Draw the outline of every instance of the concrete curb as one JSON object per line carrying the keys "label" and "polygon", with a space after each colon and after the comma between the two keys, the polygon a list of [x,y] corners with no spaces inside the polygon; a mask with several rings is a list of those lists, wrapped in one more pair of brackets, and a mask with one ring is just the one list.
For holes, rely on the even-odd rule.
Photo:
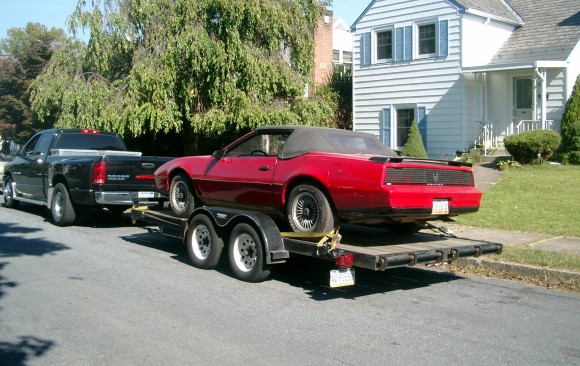
{"label": "concrete curb", "polygon": [[470,257],[466,258],[460,258],[452,264],[461,267],[479,267],[503,272],[510,275],[532,279],[557,281],[565,283],[574,283],[577,288],[580,288],[580,273],[563,270],[549,269],[527,265],[489,260],[484,258],[477,258]]}

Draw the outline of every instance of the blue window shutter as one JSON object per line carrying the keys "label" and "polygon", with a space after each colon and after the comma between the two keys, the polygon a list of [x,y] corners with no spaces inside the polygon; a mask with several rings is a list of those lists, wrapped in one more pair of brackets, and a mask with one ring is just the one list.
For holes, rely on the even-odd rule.
{"label": "blue window shutter", "polygon": [[419,131],[423,142],[424,147],[427,149],[427,124],[426,107],[417,107],[417,119]]}
{"label": "blue window shutter", "polygon": [[371,50],[372,46],[371,41],[371,34],[372,33],[368,32],[367,33],[363,33],[361,37],[361,62],[362,66],[366,66],[371,65]]}
{"label": "blue window shutter", "polygon": [[396,28],[394,33],[395,37],[395,55],[394,59],[396,62],[401,61],[404,59],[404,29],[405,28],[401,27],[400,28]]}
{"label": "blue window shutter", "polygon": [[444,57],[448,56],[448,46],[449,48],[448,41],[449,36],[448,31],[448,20],[443,20],[438,23],[439,29],[439,39],[438,56],[440,57]]}
{"label": "blue window shutter", "polygon": [[404,29],[404,60],[408,61],[412,59],[412,44],[413,46],[412,39],[412,26],[406,26]]}
{"label": "blue window shutter", "polygon": [[382,111],[382,124],[381,128],[382,136],[382,140],[383,144],[389,147],[391,146],[391,107],[385,107]]}

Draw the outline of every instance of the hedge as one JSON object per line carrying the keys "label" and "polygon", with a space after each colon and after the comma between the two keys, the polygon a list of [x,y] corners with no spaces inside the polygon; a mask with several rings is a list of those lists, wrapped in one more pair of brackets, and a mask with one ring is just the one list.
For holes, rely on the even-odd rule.
{"label": "hedge", "polygon": [[525,164],[540,163],[551,157],[554,152],[560,146],[561,140],[561,136],[556,132],[549,130],[536,130],[532,131],[528,131],[518,134],[506,137],[504,141],[506,149],[512,156],[515,160],[521,164]]}

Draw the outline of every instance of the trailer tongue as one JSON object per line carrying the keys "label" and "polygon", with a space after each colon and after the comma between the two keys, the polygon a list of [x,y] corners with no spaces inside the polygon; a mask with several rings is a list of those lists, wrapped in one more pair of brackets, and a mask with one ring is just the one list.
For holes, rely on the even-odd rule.
{"label": "trailer tongue", "polygon": [[501,244],[457,238],[448,235],[422,232],[409,235],[393,235],[388,230],[348,225],[329,233],[304,233],[282,232],[269,216],[260,213],[214,207],[202,207],[194,211],[191,219],[178,218],[165,211],[157,211],[144,208],[133,208],[131,215],[133,220],[143,221],[159,227],[162,234],[184,240],[193,263],[199,268],[213,268],[221,255],[222,249],[226,249],[234,275],[240,279],[251,282],[263,280],[268,276],[270,265],[277,263],[283,263],[293,254],[308,256],[335,262],[338,267],[330,272],[330,287],[354,285],[355,281],[355,268],[362,268],[377,271],[406,266],[448,264],[462,257],[479,256],[487,254],[499,254],[503,248]]}

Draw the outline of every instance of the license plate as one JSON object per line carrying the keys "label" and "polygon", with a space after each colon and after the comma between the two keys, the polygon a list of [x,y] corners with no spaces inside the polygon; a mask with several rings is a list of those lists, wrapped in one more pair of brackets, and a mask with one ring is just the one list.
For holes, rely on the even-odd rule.
{"label": "license plate", "polygon": [[444,199],[434,199],[433,202],[432,210],[432,214],[449,214],[449,207],[448,200]]}
{"label": "license plate", "polygon": [[153,192],[138,192],[138,198],[153,198],[155,197],[155,193]]}
{"label": "license plate", "polygon": [[346,286],[355,285],[355,270],[352,268],[348,268],[344,269],[330,270],[330,287],[332,288]]}

